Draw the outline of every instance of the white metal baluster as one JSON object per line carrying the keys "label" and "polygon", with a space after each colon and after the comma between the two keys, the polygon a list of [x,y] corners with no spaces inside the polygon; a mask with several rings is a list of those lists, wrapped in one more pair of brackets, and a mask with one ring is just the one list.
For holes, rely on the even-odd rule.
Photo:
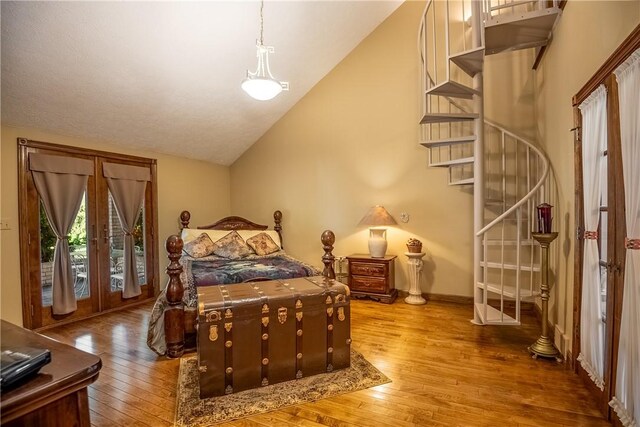
{"label": "white metal baluster", "polygon": [[445,57],[446,65],[445,63],[446,71],[446,81],[450,81],[450,63],[449,59],[450,53],[450,40],[449,42],[450,34],[449,8],[449,1],[446,1],[445,12]]}
{"label": "white metal baluster", "polygon": [[516,264],[517,268],[516,273],[516,321],[520,323],[520,305],[521,301],[520,296],[520,289],[521,267],[521,235],[520,231],[522,223],[522,210],[519,206],[516,211],[517,221],[517,225],[516,250]]}
{"label": "white metal baluster", "polygon": [[504,311],[504,286],[505,264],[504,254],[505,250],[505,220],[503,220],[502,223],[501,240],[501,244],[500,248],[501,252],[501,258],[500,281],[500,286],[501,290],[500,295],[500,303],[501,321],[503,321]]}
{"label": "white metal baluster", "polygon": [[487,308],[488,300],[487,302],[488,272],[488,248],[487,235],[485,232],[484,239],[484,246],[483,251],[484,253],[483,258],[484,262],[483,277],[483,315],[484,323],[487,324]]}
{"label": "white metal baluster", "polygon": [[501,184],[502,190],[502,194],[503,212],[507,211],[506,204],[506,198],[507,200],[506,191],[506,163],[505,140],[505,134],[502,130],[501,135],[501,145],[502,165],[501,163],[502,169],[502,180]]}
{"label": "white metal baluster", "polygon": [[466,25],[467,25],[465,17],[465,0],[462,0],[462,31],[463,35],[462,39],[463,45],[463,51],[466,51]]}
{"label": "white metal baluster", "polygon": [[[531,202],[531,199],[528,199],[527,204],[528,225],[527,234],[527,240],[532,244],[532,235],[531,235],[533,224],[533,217],[534,219]],[[530,245],[529,255],[530,253],[530,258],[529,267],[531,268],[531,272],[529,275],[530,280],[529,287],[530,295],[533,295],[533,276],[534,254],[534,248]],[[531,191],[531,164],[530,153],[531,149],[527,146],[527,192]]]}
{"label": "white metal baluster", "polygon": [[431,2],[433,9],[433,21],[432,32],[433,32],[432,36],[434,43],[433,42],[434,60],[434,74],[433,83],[437,85],[438,79],[437,54],[437,48],[436,25],[436,7],[437,1]]}

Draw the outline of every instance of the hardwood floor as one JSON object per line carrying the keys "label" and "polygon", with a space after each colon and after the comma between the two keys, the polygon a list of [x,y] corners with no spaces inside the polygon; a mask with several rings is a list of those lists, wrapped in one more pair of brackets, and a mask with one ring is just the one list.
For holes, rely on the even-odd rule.
{"label": "hardwood floor", "polygon": [[[532,315],[523,315],[524,325],[520,327],[473,326],[469,321],[473,314],[470,306],[434,301],[424,306],[409,306],[399,299],[394,305],[386,305],[370,301],[352,301],[352,346],[390,378],[392,383],[330,399],[292,407],[226,424],[236,426],[452,426],[597,426],[609,424],[600,417],[594,401],[578,377],[553,361],[533,360],[525,348],[537,338],[538,328]],[[171,426],[174,418],[176,385],[179,362],[158,357],[146,347],[146,330],[151,304],[141,306],[45,331],[46,335],[100,356],[104,364],[98,379],[89,389],[92,426]]]}

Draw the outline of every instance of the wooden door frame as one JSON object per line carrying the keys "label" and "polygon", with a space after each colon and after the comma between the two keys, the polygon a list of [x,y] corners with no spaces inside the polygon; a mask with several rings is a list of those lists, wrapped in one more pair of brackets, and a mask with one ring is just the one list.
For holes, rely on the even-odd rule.
{"label": "wooden door frame", "polygon": [[[157,165],[157,160],[129,155],[31,140],[24,138],[18,138],[18,210],[23,213],[29,202],[27,191],[30,172],[28,168],[28,154],[39,150],[75,156],[93,156],[96,160],[101,157],[123,162],[132,162],[142,165],[149,165],[151,172],[151,196],[146,197],[151,199],[152,207],[152,219],[151,224],[154,241],[147,249],[152,259],[146,263],[151,267],[152,282],[144,299],[135,303],[142,302],[154,297],[159,291],[159,263],[158,236]],[[27,215],[20,215],[19,222],[20,281],[21,287],[23,324],[25,328],[41,330],[51,326],[41,326],[41,316],[31,315],[34,293],[31,279],[30,261],[31,254],[29,250],[30,245],[26,244],[29,238],[29,225]],[[108,311],[101,307],[98,312],[83,316],[66,320],[62,320],[55,325],[68,323],[101,314]],[[37,282],[41,287],[41,278]],[[33,322],[36,316],[37,322]],[[92,229],[91,233],[95,234]]]}
{"label": "wooden door frame", "polygon": [[[572,364],[575,370],[585,381],[594,394],[600,398],[599,406],[604,415],[609,419],[613,418],[614,424],[619,425],[619,420],[608,404],[615,390],[615,384],[623,288],[625,248],[623,243],[626,230],[624,211],[624,186],[621,178],[622,164],[620,145],[620,132],[617,83],[613,72],[634,52],[640,48],[640,26],[639,24],[572,99],[574,114],[574,129],[576,133],[574,152],[575,184],[576,244],[574,251],[574,291]],[[580,328],[582,281],[583,243],[584,222],[582,158],[582,117],[578,107],[599,85],[605,85],[607,89],[608,162],[613,168],[613,184],[614,192],[608,192],[608,205],[616,207],[615,216],[608,215],[608,224],[615,224],[608,231],[609,240],[613,242],[608,248],[608,256],[612,261],[613,268],[608,269],[607,296],[607,312],[605,360],[604,388],[602,392],[596,387],[577,361],[580,350]],[[608,179],[611,180],[611,169],[608,170]]]}
{"label": "wooden door frame", "polygon": [[[64,320],[73,321],[99,313],[100,303],[97,279],[97,272],[93,269],[89,269],[87,278],[90,287],[89,300],[77,300],[77,310],[64,315],[55,315],[46,312],[47,310],[42,304],[41,262],[34,263],[30,262],[36,257],[40,261],[40,241],[33,245],[30,231],[39,227],[40,219],[40,198],[37,193],[32,175],[28,168],[28,157],[30,153],[41,152],[45,154],[58,155],[59,151],[49,149],[45,147],[34,148],[24,144],[19,151],[19,163],[24,166],[19,175],[19,220],[22,297],[23,313],[23,321],[26,326],[29,319],[29,326],[50,327]],[[95,202],[87,198],[86,214],[88,219],[95,217],[96,209]],[[95,257],[95,246],[87,242],[87,261],[92,264],[97,261]],[[87,193],[93,192],[95,185],[95,177],[89,176],[86,189]],[[67,156],[93,161],[93,157],[78,153],[65,153]],[[36,282],[41,286],[31,286]],[[28,284],[28,289],[23,285]]]}

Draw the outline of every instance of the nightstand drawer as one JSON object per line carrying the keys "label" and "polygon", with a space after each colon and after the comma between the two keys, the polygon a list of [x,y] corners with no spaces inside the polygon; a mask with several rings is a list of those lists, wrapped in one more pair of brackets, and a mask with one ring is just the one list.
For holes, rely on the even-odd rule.
{"label": "nightstand drawer", "polygon": [[357,291],[374,292],[385,293],[387,290],[387,281],[385,277],[375,277],[359,276],[353,275],[351,279],[349,286],[352,290]]}
{"label": "nightstand drawer", "polygon": [[351,274],[355,275],[370,276],[386,276],[387,268],[387,264],[373,264],[361,262],[350,262],[350,268]]}

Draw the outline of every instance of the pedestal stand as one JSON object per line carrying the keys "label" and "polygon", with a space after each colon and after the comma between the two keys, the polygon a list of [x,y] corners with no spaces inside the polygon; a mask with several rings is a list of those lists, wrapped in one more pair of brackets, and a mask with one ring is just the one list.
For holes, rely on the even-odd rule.
{"label": "pedestal stand", "polygon": [[540,357],[549,358],[553,358],[557,360],[561,360],[560,354],[553,344],[549,336],[548,329],[548,311],[549,289],[548,275],[549,271],[549,247],[552,241],[556,239],[558,235],[557,231],[552,233],[532,233],[532,237],[541,245],[541,272],[542,328],[541,336],[528,349],[534,358]]}
{"label": "pedestal stand", "polygon": [[409,296],[404,299],[407,304],[418,305],[426,304],[426,300],[422,296],[420,288],[420,280],[423,264],[422,258],[424,257],[425,253],[418,253],[406,252],[405,255],[408,259],[409,270],[410,286]]}

